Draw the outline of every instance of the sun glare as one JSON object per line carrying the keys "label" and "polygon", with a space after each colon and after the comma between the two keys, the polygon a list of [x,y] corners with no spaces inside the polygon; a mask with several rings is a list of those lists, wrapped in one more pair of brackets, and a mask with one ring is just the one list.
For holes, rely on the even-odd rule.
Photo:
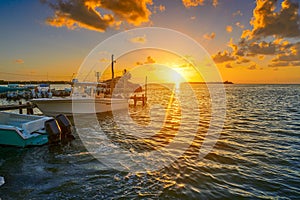
{"label": "sun glare", "polygon": [[179,88],[180,84],[185,81],[181,73],[173,69],[172,71],[173,72],[169,74],[169,76],[170,82],[175,83],[176,88]]}

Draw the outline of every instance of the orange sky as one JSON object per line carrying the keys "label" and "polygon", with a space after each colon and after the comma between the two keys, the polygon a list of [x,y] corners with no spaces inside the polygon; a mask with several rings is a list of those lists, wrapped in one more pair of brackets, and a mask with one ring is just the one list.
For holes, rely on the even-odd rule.
{"label": "orange sky", "polygon": [[[9,80],[70,80],[73,75],[80,73],[80,67],[84,60],[97,45],[109,38],[124,31],[142,27],[158,27],[167,28],[183,34],[199,44],[204,50],[203,55],[208,55],[213,63],[198,63],[198,67],[217,66],[223,80],[227,80],[236,83],[300,83],[300,30],[299,1],[295,0],[230,0],[133,0],[113,1],[87,0],[83,3],[80,1],[68,0],[61,4],[58,0],[38,2],[21,0],[12,2],[1,2],[0,8],[2,15],[0,22],[2,29],[0,36],[1,47],[0,54],[0,79]],[[117,58],[116,67],[117,75],[121,74],[124,68],[128,70],[143,66],[148,69],[142,72],[151,74],[149,70],[154,73],[155,66],[166,66],[175,69],[174,79],[178,80],[176,72],[189,81],[203,81],[192,66],[189,66],[183,58],[191,56],[188,52],[177,55],[157,49],[151,51],[141,50],[127,53]],[[145,33],[128,38],[129,42],[138,45],[151,43],[150,36]],[[184,47],[189,45],[183,43],[179,44],[176,39],[172,40],[165,35],[160,38],[162,42],[170,40],[170,48],[174,46]],[[152,79],[165,78],[167,82],[172,79],[167,71],[156,68],[160,74]],[[151,71],[148,66],[152,65]]]}

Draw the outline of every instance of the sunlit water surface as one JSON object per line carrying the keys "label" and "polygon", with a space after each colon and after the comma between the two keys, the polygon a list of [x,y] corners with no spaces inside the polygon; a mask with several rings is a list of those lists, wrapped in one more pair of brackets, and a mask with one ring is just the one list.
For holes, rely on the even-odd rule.
{"label": "sunlit water surface", "polygon": [[[193,134],[193,141],[184,149],[177,149],[167,152],[171,158],[173,153],[184,151],[176,160],[166,167],[154,171],[148,170],[144,172],[134,173],[118,171],[93,157],[80,139],[84,130],[91,141],[102,143],[97,140],[98,129],[92,124],[90,116],[81,117],[81,125],[80,134],[75,132],[76,140],[67,145],[52,147],[47,146],[26,148],[0,147],[0,176],[4,177],[6,183],[0,187],[0,198],[5,199],[117,199],[121,198],[138,199],[300,199],[300,85],[226,85],[227,104],[224,128],[213,150],[203,159],[199,159],[198,154],[211,120],[211,105],[210,96],[205,85],[191,85],[198,100],[198,106],[181,104],[193,109],[183,120],[182,113],[184,108],[180,108],[180,103],[175,96],[170,103],[170,97],[173,91],[163,87],[149,87],[149,104],[147,108],[130,108],[130,117],[137,124],[131,132],[139,134],[151,121],[158,121],[152,124],[163,127],[154,127],[156,134],[149,137],[136,137],[132,134],[128,134],[119,128],[112,113],[108,113],[97,115],[98,124],[112,144],[133,152],[145,152],[158,151],[172,142],[182,123],[187,135]],[[149,110],[152,104],[161,104],[154,113]],[[195,123],[195,112],[200,113],[200,117],[196,119],[197,130],[191,128]],[[148,157],[144,160],[135,160],[131,162],[155,162]],[[189,139],[179,138],[179,143],[186,143]],[[186,95],[184,86],[181,90],[182,96]],[[161,119],[165,120],[165,124],[159,123]],[[104,149],[103,154],[110,155]],[[2,100],[2,104],[10,103]],[[186,101],[193,105],[193,101]]]}

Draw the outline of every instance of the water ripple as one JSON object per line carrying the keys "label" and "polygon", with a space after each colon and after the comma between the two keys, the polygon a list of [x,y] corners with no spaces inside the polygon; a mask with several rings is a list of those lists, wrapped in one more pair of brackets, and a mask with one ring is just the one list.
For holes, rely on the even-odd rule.
{"label": "water ripple", "polygon": [[[214,148],[204,159],[199,159],[198,154],[211,121],[211,105],[210,96],[205,85],[193,85],[199,104],[196,110],[200,114],[198,130],[193,130],[188,126],[184,129],[186,134],[196,132],[195,139],[185,152],[172,164],[158,171],[132,174],[108,168],[105,164],[91,156],[78,137],[68,146],[53,148],[43,147],[19,149],[8,147],[0,147],[0,175],[5,177],[6,183],[0,187],[0,197],[4,199],[300,199],[300,193],[300,101],[300,85],[226,85],[227,99],[227,115],[222,134]],[[133,135],[126,135],[116,124],[111,113],[96,116],[100,125],[112,144],[134,152],[144,152],[157,150],[170,144],[177,132],[182,121],[178,101],[174,100],[173,109],[163,127],[158,133],[151,137],[145,138],[138,138]],[[151,119],[158,124],[160,118],[159,113],[153,113],[150,119],[149,110],[140,110],[131,107],[131,118],[141,126],[148,125]],[[169,104],[170,90],[150,88],[149,93],[152,102],[162,105],[161,111],[166,111],[165,105]],[[101,145],[96,124],[92,124],[88,116],[81,122],[86,124],[83,129],[86,133],[87,140],[92,143],[96,141]],[[178,153],[181,149],[168,150],[168,154]],[[103,148],[102,152],[110,156],[109,148]],[[179,144],[183,144],[187,141],[180,137]],[[130,162],[142,162],[133,158]],[[147,162],[156,162],[149,157]],[[192,119],[193,115],[188,113],[188,118]],[[188,90],[182,95],[189,95]],[[142,129],[136,129],[137,134]],[[167,158],[161,162],[168,162]]]}

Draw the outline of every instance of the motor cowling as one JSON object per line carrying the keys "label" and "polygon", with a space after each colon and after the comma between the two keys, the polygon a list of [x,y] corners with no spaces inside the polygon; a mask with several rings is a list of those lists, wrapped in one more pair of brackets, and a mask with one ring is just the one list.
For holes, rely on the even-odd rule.
{"label": "motor cowling", "polygon": [[61,114],[57,116],[56,115],[56,119],[61,130],[61,140],[64,141],[68,141],[74,139],[75,139],[73,135],[72,134],[72,127],[71,123],[67,117],[65,115]]}
{"label": "motor cowling", "polygon": [[48,143],[51,144],[56,144],[60,143],[61,139],[61,130],[56,120],[54,119],[50,119],[45,122],[45,129],[48,134]]}

